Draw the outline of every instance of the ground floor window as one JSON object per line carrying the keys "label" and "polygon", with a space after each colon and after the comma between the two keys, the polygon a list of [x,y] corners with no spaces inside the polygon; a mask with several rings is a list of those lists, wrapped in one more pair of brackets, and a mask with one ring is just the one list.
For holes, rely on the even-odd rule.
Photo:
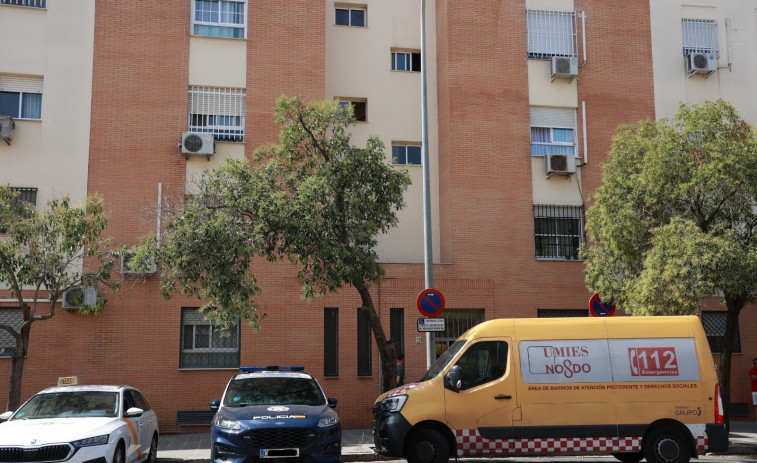
{"label": "ground floor window", "polygon": [[203,314],[196,308],[182,308],[182,323],[180,362],[180,368],[236,368],[240,366],[239,339],[239,323],[230,330],[225,332],[218,326],[206,320]]}
{"label": "ground floor window", "polygon": [[[723,311],[702,311],[702,322],[712,353],[722,353],[723,341],[726,327],[727,312]],[[733,353],[741,353],[740,336],[740,330],[737,321],[736,331],[734,337],[734,344]]]}
{"label": "ground floor window", "polygon": [[472,327],[484,321],[484,309],[445,309],[442,316],[445,320],[445,331],[434,333],[434,337],[437,357],[447,350],[451,344],[455,342],[463,333]]}

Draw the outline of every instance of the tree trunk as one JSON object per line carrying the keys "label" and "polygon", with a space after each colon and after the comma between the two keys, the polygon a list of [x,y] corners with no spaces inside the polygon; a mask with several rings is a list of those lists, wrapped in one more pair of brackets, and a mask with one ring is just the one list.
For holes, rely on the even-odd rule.
{"label": "tree trunk", "polygon": [[731,363],[738,323],[738,317],[741,310],[746,305],[746,298],[742,295],[733,296],[726,293],[725,298],[727,309],[726,325],[723,339],[718,371],[718,379],[723,408],[722,412],[724,416],[726,427],[730,430]]}
{"label": "tree trunk", "polygon": [[376,311],[368,287],[363,285],[355,285],[361,297],[362,306],[361,309],[368,317],[377,347],[380,353],[382,380],[382,385],[381,392],[385,392],[396,387],[396,354],[395,350],[396,342],[389,342],[386,338],[380,319]]}
{"label": "tree trunk", "polygon": [[17,343],[16,347],[11,350],[11,369],[9,381],[8,398],[7,406],[6,410],[15,411],[21,404],[21,388],[25,355],[25,350],[23,347],[23,340],[21,343]]}

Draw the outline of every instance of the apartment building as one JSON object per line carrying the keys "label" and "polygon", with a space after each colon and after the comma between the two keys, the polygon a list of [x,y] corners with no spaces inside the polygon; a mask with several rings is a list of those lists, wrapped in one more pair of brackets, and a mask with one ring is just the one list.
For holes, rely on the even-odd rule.
{"label": "apartment building", "polygon": [[[757,10],[749,0],[714,1],[478,0],[471,2],[426,0],[426,57],[421,57],[420,0],[379,0],[306,2],[291,0],[167,0],[163,2],[107,2],[92,0],[0,0],[0,41],[13,47],[0,47],[0,117],[7,121],[0,144],[0,182],[21,190],[25,199],[42,207],[49,198],[68,193],[77,202],[92,194],[102,195],[111,218],[106,234],[129,246],[158,231],[157,206],[181,200],[197,176],[227,159],[248,157],[256,147],[279,139],[272,112],[279,95],[335,99],[354,106],[358,121],[351,132],[356,145],[375,134],[386,143],[387,160],[408,171],[412,179],[398,228],[378,240],[387,277],[372,290],[385,329],[406,355],[407,380],[418,378],[426,370],[427,338],[417,330],[416,296],[425,287],[421,151],[421,67],[425,61],[429,99],[428,136],[434,285],[446,296],[446,331],[436,334],[430,350],[440,352],[473,323],[497,317],[587,316],[589,296],[578,252],[588,195],[602,182],[601,167],[618,125],[672,114],[680,101],[697,102],[719,97],[730,100],[747,120],[757,121],[757,99],[747,77],[757,61]],[[197,311],[199,301],[184,297],[161,298],[158,272],[144,276],[123,272],[124,288],[114,295],[98,289],[109,300],[100,317],[80,316],[75,309],[57,311],[54,319],[34,324],[21,395],[27,397],[63,376],[77,375],[83,383],[124,383],[140,388],[157,411],[163,433],[202,428],[209,420],[208,401],[219,397],[229,377],[242,365],[304,365],[339,402],[337,409],[345,427],[370,427],[372,403],[381,385],[378,353],[356,291],[349,289],[307,302],[288,263],[259,263],[260,309],[268,315],[258,333],[241,321],[232,337],[222,337]],[[748,403],[747,361],[757,355],[757,338],[752,330],[741,329],[738,354],[734,356],[732,402]],[[6,400],[10,360],[3,356],[12,339],[0,331],[0,404]],[[724,328],[722,307],[714,300],[702,316],[713,337]],[[18,312],[6,292],[0,291],[0,323],[16,323]],[[752,326],[757,316],[752,306],[742,312],[741,327]]]}

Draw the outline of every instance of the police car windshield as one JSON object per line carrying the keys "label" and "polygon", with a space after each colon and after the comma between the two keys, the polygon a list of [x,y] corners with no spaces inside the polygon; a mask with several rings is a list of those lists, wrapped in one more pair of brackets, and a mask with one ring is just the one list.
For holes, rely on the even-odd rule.
{"label": "police car windshield", "polygon": [[304,405],[313,406],[326,404],[326,398],[315,380],[308,378],[284,377],[247,377],[233,380],[229,385],[224,398],[223,406],[234,407],[265,405]]}
{"label": "police car windshield", "polygon": [[419,381],[421,382],[429,380],[437,376],[450,362],[460,351],[466,343],[464,340],[457,340],[433,363],[429,369]]}
{"label": "police car windshield", "polygon": [[13,420],[30,419],[69,418],[94,417],[116,417],[118,410],[118,393],[103,391],[74,391],[68,392],[43,393],[35,396],[23,405],[14,415]]}

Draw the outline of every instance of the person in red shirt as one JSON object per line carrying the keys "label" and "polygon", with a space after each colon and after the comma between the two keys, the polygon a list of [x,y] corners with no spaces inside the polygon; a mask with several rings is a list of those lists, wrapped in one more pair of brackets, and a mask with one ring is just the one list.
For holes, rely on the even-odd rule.
{"label": "person in red shirt", "polygon": [[753,367],[749,371],[749,375],[751,380],[751,384],[752,398],[755,414],[755,419],[757,419],[757,358],[753,358]]}

